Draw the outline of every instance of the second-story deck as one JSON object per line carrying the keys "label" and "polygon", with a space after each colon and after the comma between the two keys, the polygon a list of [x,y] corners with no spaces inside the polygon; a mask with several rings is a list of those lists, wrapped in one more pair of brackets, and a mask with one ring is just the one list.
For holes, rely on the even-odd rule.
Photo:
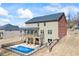
{"label": "second-story deck", "polygon": [[39,28],[26,28],[22,30],[21,31],[21,39],[26,41],[27,43],[36,44],[41,44],[41,36],[39,34]]}
{"label": "second-story deck", "polygon": [[24,28],[21,30],[21,34],[25,36],[27,35],[27,37],[30,36],[39,36],[39,28]]}

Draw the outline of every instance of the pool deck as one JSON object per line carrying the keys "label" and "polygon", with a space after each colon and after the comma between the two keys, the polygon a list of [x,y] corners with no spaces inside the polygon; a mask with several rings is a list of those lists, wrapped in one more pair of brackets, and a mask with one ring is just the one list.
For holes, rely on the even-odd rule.
{"label": "pool deck", "polygon": [[20,44],[15,45],[13,46],[9,46],[11,47],[22,46],[32,48],[36,49],[34,48],[38,47],[38,45],[30,44],[22,43]]}

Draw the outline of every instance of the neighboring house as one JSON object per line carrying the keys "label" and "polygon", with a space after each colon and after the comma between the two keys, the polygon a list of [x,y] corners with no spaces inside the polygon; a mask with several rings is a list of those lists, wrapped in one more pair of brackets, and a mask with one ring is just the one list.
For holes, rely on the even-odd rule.
{"label": "neighboring house", "polygon": [[54,41],[53,40],[57,39],[61,39],[62,38],[66,35],[67,35],[67,23],[66,18],[64,14],[65,13],[57,13],[55,14],[47,15],[33,18],[29,20],[26,22],[25,21],[26,27],[26,29],[24,29],[24,33],[25,35],[24,36],[26,40],[27,43],[30,44],[41,44],[41,45],[46,43],[50,43]]}
{"label": "neighboring house", "polygon": [[0,39],[3,39],[4,34],[3,36],[4,30],[0,30]]}
{"label": "neighboring house", "polygon": [[5,24],[7,25],[0,26],[0,38],[2,39],[6,39],[15,37],[20,35],[20,31],[18,26],[16,26],[9,24]]}

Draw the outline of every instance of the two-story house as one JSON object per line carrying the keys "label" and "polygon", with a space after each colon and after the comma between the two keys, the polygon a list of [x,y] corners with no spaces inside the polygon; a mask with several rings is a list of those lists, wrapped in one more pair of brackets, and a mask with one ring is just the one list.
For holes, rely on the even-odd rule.
{"label": "two-story house", "polygon": [[26,22],[25,21],[26,27],[26,29],[24,31],[25,35],[24,36],[26,40],[27,43],[30,44],[39,44],[37,45],[41,44],[50,43],[54,40],[56,39],[60,39],[64,37],[66,34],[67,36],[67,23],[66,18],[64,13],[58,13],[54,14],[48,15],[37,17],[35,17],[31,19]]}

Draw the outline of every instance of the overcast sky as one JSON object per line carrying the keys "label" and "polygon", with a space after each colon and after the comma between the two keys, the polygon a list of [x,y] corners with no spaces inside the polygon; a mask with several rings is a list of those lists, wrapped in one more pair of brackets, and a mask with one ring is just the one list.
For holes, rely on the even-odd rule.
{"label": "overcast sky", "polygon": [[40,16],[47,15],[51,14],[56,13],[64,12],[66,16],[67,19],[68,17],[69,12],[71,16],[71,18],[75,18],[74,17],[77,13],[78,11],[79,13],[79,4],[77,3],[69,3],[71,4],[66,3],[60,4],[62,3],[50,3],[52,4],[48,3],[15,3],[17,4],[13,3],[1,3],[0,6],[0,25],[4,25],[9,23],[15,25],[24,26],[24,22],[25,22],[30,19],[34,17]]}

